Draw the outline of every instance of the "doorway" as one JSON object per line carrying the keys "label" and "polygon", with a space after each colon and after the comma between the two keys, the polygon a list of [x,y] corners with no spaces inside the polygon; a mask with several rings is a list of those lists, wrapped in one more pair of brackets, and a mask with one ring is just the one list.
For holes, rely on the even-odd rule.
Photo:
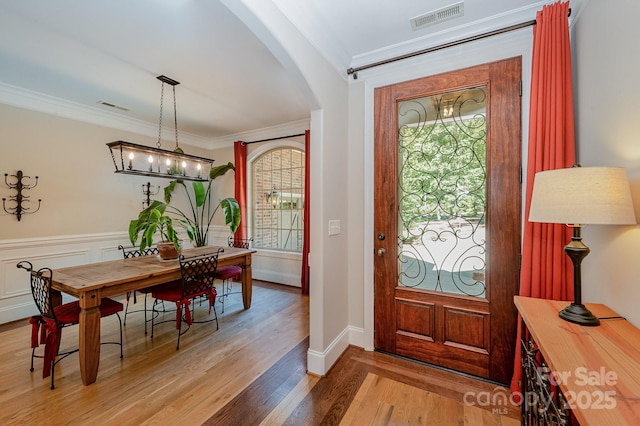
{"label": "doorway", "polygon": [[376,349],[507,384],[511,378],[516,336],[517,314],[512,300],[518,289],[520,252],[521,202],[521,57],[491,63],[375,89],[374,194],[374,344]]}

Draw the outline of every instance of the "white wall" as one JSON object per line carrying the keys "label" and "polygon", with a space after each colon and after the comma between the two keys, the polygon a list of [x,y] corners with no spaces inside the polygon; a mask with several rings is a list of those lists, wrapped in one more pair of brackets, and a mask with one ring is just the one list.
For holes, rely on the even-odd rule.
{"label": "white wall", "polygon": [[[640,218],[640,126],[638,101],[640,97],[640,60],[637,43],[640,38],[640,28],[637,23],[637,18],[640,14],[640,3],[635,0],[593,0],[586,3],[577,20],[574,33],[575,44],[574,83],[575,95],[578,160],[584,166],[618,166],[627,168],[637,217]],[[582,264],[583,301],[604,303],[640,328],[640,312],[637,307],[640,296],[640,284],[636,267],[638,262],[640,250],[640,226],[586,226],[583,232],[583,241],[592,251]]]}

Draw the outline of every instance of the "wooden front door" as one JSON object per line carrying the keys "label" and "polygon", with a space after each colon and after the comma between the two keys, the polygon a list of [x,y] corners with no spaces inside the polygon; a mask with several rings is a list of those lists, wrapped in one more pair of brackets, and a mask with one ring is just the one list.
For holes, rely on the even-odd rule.
{"label": "wooden front door", "polygon": [[512,297],[517,294],[519,275],[521,218],[521,58],[514,58],[375,89],[375,177],[374,214],[375,348],[503,383],[511,380],[516,333],[517,316]]}

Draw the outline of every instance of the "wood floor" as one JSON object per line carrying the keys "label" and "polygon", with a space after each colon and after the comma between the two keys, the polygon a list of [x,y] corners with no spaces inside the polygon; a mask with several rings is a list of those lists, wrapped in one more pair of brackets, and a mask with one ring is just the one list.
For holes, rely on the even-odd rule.
{"label": "wood floor", "polygon": [[[75,353],[56,366],[56,390],[49,390],[49,379],[42,379],[42,361],[36,359],[36,372],[29,372],[30,346],[30,326],[24,321],[0,327],[0,425],[42,424],[185,425],[316,425],[409,424],[442,425],[454,424],[483,425],[518,425],[518,407],[500,402],[494,395],[508,395],[507,391],[494,385],[383,354],[349,347],[326,377],[320,378],[306,374],[306,352],[308,347],[309,311],[308,298],[299,294],[299,289],[254,281],[253,304],[251,310],[243,311],[240,294],[227,298],[224,315],[217,304],[220,328],[215,331],[215,323],[196,324],[181,338],[180,351],[175,350],[177,332],[171,322],[157,326],[153,340],[144,334],[142,313],[129,315],[124,332],[124,359],[120,360],[118,346],[102,345],[100,369],[97,382],[89,387],[82,386]],[[117,336],[117,318],[104,318],[102,324],[103,340],[114,340]],[[77,326],[63,330],[62,350],[77,344]],[[196,317],[206,316],[207,304],[196,311]]]}

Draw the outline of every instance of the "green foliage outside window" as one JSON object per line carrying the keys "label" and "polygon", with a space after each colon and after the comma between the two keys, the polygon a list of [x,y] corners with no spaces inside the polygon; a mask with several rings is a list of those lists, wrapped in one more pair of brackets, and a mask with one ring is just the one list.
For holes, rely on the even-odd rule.
{"label": "green foliage outside window", "polygon": [[484,115],[456,123],[439,121],[435,124],[418,127],[403,127],[400,131],[400,184],[402,197],[400,204],[403,227],[407,230],[413,229],[418,223],[436,220],[449,220],[463,217],[472,220],[483,221],[486,202],[486,128]]}

